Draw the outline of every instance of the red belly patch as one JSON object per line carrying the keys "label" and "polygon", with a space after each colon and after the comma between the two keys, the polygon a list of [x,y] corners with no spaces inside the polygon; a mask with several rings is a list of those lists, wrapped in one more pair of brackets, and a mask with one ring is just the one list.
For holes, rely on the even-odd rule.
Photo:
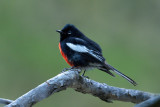
{"label": "red belly patch", "polygon": [[73,63],[70,62],[67,57],[64,53],[61,48],[61,44],[59,42],[59,48],[60,52],[64,59],[70,66],[74,66]]}

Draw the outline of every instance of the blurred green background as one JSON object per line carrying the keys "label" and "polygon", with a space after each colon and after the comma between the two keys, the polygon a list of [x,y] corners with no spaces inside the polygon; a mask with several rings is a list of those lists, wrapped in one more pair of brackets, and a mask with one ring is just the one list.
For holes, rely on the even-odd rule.
{"label": "blurred green background", "polygon": [[[104,56],[110,64],[122,72],[135,80],[138,84],[138,86],[134,87],[124,79],[118,76],[114,78],[98,70],[87,71],[86,75],[91,79],[114,86],[134,89],[152,92],[155,93],[160,93],[159,77],[160,75],[160,56],[160,1],[158,0],[80,0],[6,0],[1,0],[0,3],[0,97],[11,99],[13,100],[22,95],[43,82],[61,72],[62,69],[69,67],[63,59],[58,49],[59,35],[55,30],[62,29],[65,24],[69,23],[73,24],[81,30],[86,35],[93,40],[100,44]],[[97,98],[90,95],[76,92],[72,89],[67,89],[67,90],[57,93],[35,105],[35,107],[50,107],[54,106],[61,107],[102,107],[106,106],[113,107],[131,107],[135,104],[124,102],[114,101],[114,103],[106,103]]]}

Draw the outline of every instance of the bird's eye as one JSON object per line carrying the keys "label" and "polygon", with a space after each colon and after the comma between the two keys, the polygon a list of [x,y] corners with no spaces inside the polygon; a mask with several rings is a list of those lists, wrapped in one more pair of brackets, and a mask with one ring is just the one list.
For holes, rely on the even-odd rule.
{"label": "bird's eye", "polygon": [[68,35],[71,35],[73,33],[70,31],[68,31]]}

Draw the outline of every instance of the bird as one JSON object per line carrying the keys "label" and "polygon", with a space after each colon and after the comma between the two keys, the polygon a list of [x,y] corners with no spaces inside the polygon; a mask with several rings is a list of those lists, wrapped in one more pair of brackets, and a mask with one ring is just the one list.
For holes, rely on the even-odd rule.
{"label": "bird", "polygon": [[96,68],[107,73],[112,76],[115,77],[115,76],[113,73],[113,72],[119,75],[124,78],[128,81],[135,86],[138,84],[132,79],[119,71],[112,66],[108,64],[102,54],[102,50],[100,46],[97,43],[90,39],[86,36],[77,28],[72,24],[67,24],[61,29],[63,30],[56,30],[60,35],[59,49],[61,54],[66,62],[71,66],[71,70],[73,68],[77,68],[83,70],[84,70],[82,76],[84,76],[86,70],[92,69]]}

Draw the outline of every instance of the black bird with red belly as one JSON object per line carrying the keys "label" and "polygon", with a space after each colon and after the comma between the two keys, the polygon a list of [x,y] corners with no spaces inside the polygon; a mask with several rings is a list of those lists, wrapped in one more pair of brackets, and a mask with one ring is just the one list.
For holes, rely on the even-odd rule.
{"label": "black bird with red belly", "polygon": [[102,54],[102,51],[99,45],[87,37],[81,32],[73,25],[71,24],[66,24],[62,30],[58,30],[56,31],[60,33],[60,39],[59,48],[62,55],[66,62],[73,68],[78,68],[84,71],[83,76],[85,72],[88,69],[92,68],[96,68],[105,72],[111,75],[112,76],[114,76],[115,75],[111,72],[114,72],[121,76],[127,80],[135,86],[137,83],[133,80],[116,69],[107,63],[105,59]]}

